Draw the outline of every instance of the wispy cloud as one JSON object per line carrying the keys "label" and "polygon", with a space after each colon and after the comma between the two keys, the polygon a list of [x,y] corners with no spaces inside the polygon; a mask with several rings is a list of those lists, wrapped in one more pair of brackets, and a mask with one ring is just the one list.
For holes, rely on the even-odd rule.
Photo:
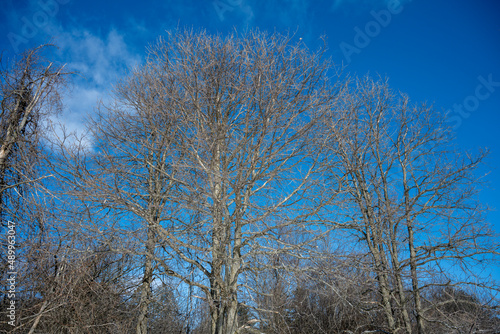
{"label": "wispy cloud", "polygon": [[59,47],[58,55],[61,61],[66,63],[65,70],[75,73],[72,79],[73,85],[64,100],[65,109],[62,115],[52,119],[52,122],[58,122],[70,132],[80,135],[85,132],[85,118],[92,114],[99,101],[106,103],[110,101],[112,88],[120,78],[128,74],[129,70],[140,64],[142,60],[140,56],[131,52],[122,34],[115,30],[111,30],[103,39],[87,30],[76,30],[61,32],[55,42]]}
{"label": "wispy cloud", "polygon": [[239,20],[239,25],[246,26],[251,25],[253,21],[254,17],[254,11],[251,5],[247,1],[241,0],[211,0],[212,9],[218,18],[220,22],[224,21],[227,19],[235,19]]}
{"label": "wispy cloud", "polygon": [[88,85],[107,88],[129,69],[140,63],[141,59],[138,55],[131,53],[121,34],[115,30],[110,31],[107,36],[103,39],[95,35],[88,31],[74,31],[64,34],[56,42],[60,49],[61,59],[71,59],[67,64],[67,68],[73,71],[77,71],[86,83]]}

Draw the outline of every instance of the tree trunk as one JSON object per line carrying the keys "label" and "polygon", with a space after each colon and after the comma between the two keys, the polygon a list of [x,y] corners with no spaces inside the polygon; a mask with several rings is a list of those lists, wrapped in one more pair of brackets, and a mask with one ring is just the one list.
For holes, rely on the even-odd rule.
{"label": "tree trunk", "polygon": [[422,307],[420,295],[418,279],[417,272],[417,267],[416,252],[414,242],[414,234],[413,229],[411,223],[408,223],[408,241],[410,253],[410,261],[411,275],[413,294],[415,302],[415,307],[417,323],[417,334],[425,334],[425,327],[424,320],[422,314]]}
{"label": "tree trunk", "polygon": [[398,257],[397,243],[395,233],[392,233],[393,229],[391,225],[391,257],[393,266],[394,278],[395,278],[398,290],[399,300],[402,315],[406,330],[408,334],[412,334],[412,329],[411,322],[407,308],[407,299],[405,293],[403,282],[401,275],[400,263]]}
{"label": "tree trunk", "polygon": [[370,227],[366,228],[367,234],[368,245],[373,258],[375,268],[375,272],[377,275],[377,279],[382,299],[382,306],[387,319],[389,330],[394,333],[395,327],[395,321],[392,313],[392,309],[390,301],[390,291],[388,279],[387,274],[387,269],[382,258],[385,254],[383,252],[380,248],[380,244],[374,244],[373,240],[369,240],[372,238],[372,234],[370,232]]}
{"label": "tree trunk", "polygon": [[153,232],[151,226],[148,226],[147,238],[146,245],[146,258],[144,266],[144,272],[143,281],[141,287],[141,294],[139,306],[139,313],[136,331],[137,334],[147,334],[148,312],[148,307],[151,300],[151,285],[153,278],[153,269],[152,260],[154,249],[154,243]]}

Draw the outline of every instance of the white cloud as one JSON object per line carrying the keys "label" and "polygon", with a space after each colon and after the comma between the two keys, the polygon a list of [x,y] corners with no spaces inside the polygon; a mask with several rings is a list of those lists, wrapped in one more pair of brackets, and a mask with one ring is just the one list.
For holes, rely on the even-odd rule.
{"label": "white cloud", "polygon": [[81,76],[91,85],[107,87],[115,82],[118,78],[127,73],[127,70],[139,64],[141,60],[139,56],[131,53],[122,36],[115,30],[111,30],[104,40],[86,30],[64,33],[56,42],[61,49],[61,53],[64,58],[69,60],[67,66],[68,69],[78,71]]}
{"label": "white cloud", "polygon": [[[111,92],[114,85],[120,78],[127,75],[132,68],[140,64],[142,60],[140,56],[131,52],[122,35],[117,30],[111,30],[104,39],[86,30],[73,30],[68,32],[61,32],[55,42],[59,48],[59,58],[65,65],[66,71],[75,72],[71,79],[71,87],[63,102],[65,107],[62,115],[50,119],[54,123],[59,123],[68,131],[80,136],[85,132],[85,119],[92,114],[100,101],[106,103],[111,100]],[[91,139],[86,139],[83,144],[91,146]],[[63,130],[57,129],[56,134],[61,135]]]}

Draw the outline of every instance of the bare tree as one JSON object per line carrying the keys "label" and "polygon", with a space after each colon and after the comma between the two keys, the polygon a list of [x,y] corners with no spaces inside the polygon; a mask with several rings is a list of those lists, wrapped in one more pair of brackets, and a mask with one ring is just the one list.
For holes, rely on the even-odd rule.
{"label": "bare tree", "polygon": [[[36,199],[40,197],[39,188],[43,179],[48,177],[40,164],[42,157],[41,139],[45,136],[48,117],[58,112],[61,107],[59,92],[67,74],[63,72],[63,67],[46,60],[43,56],[50,46],[44,45],[25,51],[18,59],[10,62],[1,58],[0,81],[0,215],[2,221],[2,227],[6,227],[7,221],[12,221],[16,227],[15,241],[17,277],[18,281],[29,276],[29,267],[34,265],[28,261],[38,257],[40,264],[47,260],[33,254],[44,252],[40,242],[46,237],[43,220],[44,210],[34,204]],[[6,240],[2,238],[2,282],[8,271],[3,257],[8,254]],[[18,287],[28,295],[28,282],[24,288]],[[16,297],[23,293],[19,292]],[[18,310],[20,314],[24,311]]]}
{"label": "bare tree", "polygon": [[[15,270],[2,270],[2,282],[8,271],[16,271],[16,288],[14,300],[16,304],[16,318],[15,327],[6,323],[7,317],[2,316],[2,331],[14,333],[35,333],[40,330],[53,333],[72,332],[92,333],[115,332],[125,332],[128,316],[124,316],[128,306],[121,298],[126,298],[125,274],[129,264],[122,258],[99,247],[94,247],[100,235],[79,234],[69,226],[72,219],[79,221],[86,220],[74,215],[67,198],[64,203],[54,195],[58,180],[51,177],[51,172],[45,165],[46,152],[43,138],[47,139],[49,118],[61,110],[60,93],[68,73],[63,72],[63,68],[47,60],[44,56],[51,49],[48,44],[25,52],[18,61],[11,63],[2,62],[1,81],[0,160],[0,190],[2,225],[11,219],[16,224],[15,245]],[[7,248],[2,238],[2,260]],[[3,290],[3,303],[8,302]],[[6,268],[4,261],[1,269]]]}
{"label": "bare tree", "polygon": [[8,190],[20,185],[34,182],[37,177],[30,168],[38,157],[39,147],[39,141],[44,131],[44,123],[49,115],[60,110],[59,89],[65,75],[62,68],[44,60],[41,55],[48,46],[44,45],[37,48],[26,51],[18,61],[12,64],[2,64],[5,68],[1,68],[0,75],[1,84],[0,89],[1,98],[0,131],[0,198],[3,209],[6,204],[5,194]]}
{"label": "bare tree", "polygon": [[467,332],[480,333],[497,333],[500,329],[500,320],[498,317],[498,310],[484,307],[484,302],[482,296],[473,290],[469,289],[466,291],[450,286],[437,286],[426,292],[426,303],[432,305],[432,309],[427,312],[426,317],[430,322],[431,325],[427,327],[427,333],[440,333],[444,332],[455,333],[463,333]]}
{"label": "bare tree", "polygon": [[323,195],[324,189],[320,180],[318,161],[322,146],[314,137],[315,127],[336,96],[336,82],[328,78],[329,63],[322,58],[322,52],[312,54],[300,43],[292,43],[290,37],[253,32],[243,36],[233,35],[224,38],[203,33],[182,32],[169,36],[167,41],[161,40],[150,49],[147,63],[116,87],[114,104],[101,108],[89,127],[94,146],[88,150],[72,151],[62,145],[60,156],[72,161],[72,166],[59,174],[73,187],[72,193],[91,207],[91,213],[119,217],[122,230],[142,240],[143,250],[121,250],[143,255],[142,295],[137,333],[145,333],[147,329],[147,312],[154,275],[167,274],[183,283],[197,288],[209,305],[212,333],[234,333],[241,327],[237,320],[241,303],[238,298],[243,286],[242,275],[253,268],[249,259],[258,255],[284,253],[300,256],[299,245],[280,240],[276,231],[286,228],[288,232],[307,235],[300,243],[306,244],[315,237],[305,232],[325,233],[314,227],[314,215],[331,198]]}
{"label": "bare tree", "polygon": [[[432,286],[431,276],[439,274],[450,278],[445,284],[459,283],[451,277],[456,270],[464,270],[469,274],[475,274],[468,268],[484,260],[487,254],[498,254],[498,245],[492,242],[492,234],[484,220],[484,211],[475,198],[480,180],[473,174],[485,156],[482,152],[477,157],[464,156],[454,149],[450,142],[450,133],[439,114],[427,106],[411,106],[406,96],[398,97],[392,93],[385,82],[375,82],[367,78],[355,83],[346,98],[341,118],[331,113],[336,126],[330,126],[329,133],[333,135],[332,145],[333,155],[342,163],[331,169],[334,180],[343,185],[344,195],[339,198],[346,217],[336,225],[355,232],[358,240],[362,241],[372,259],[373,270],[376,275],[381,298],[381,306],[385,312],[388,330],[392,333],[402,330],[411,334],[416,325],[416,332],[425,333],[427,307],[423,307],[422,292]],[[465,284],[483,284],[472,281],[461,281]]]}

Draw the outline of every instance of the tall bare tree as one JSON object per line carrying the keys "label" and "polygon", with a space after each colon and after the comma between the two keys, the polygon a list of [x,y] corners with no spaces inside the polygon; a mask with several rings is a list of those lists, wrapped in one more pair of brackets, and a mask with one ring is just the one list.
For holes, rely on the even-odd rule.
{"label": "tall bare tree", "polygon": [[[29,275],[24,266],[29,258],[37,252],[38,242],[44,238],[43,224],[41,224],[43,213],[40,208],[33,204],[33,199],[39,197],[38,188],[42,180],[48,176],[42,169],[40,164],[42,157],[41,139],[46,133],[46,123],[49,116],[58,112],[61,106],[59,93],[67,73],[63,73],[63,67],[46,60],[44,56],[49,49],[49,45],[44,45],[26,51],[16,59],[11,62],[1,58],[0,79],[0,216],[2,222],[2,227],[6,227],[7,221],[11,220],[16,226],[15,244],[16,250],[16,269],[18,269],[19,280]],[[7,249],[6,239],[2,239],[2,282],[7,271],[3,257],[8,254]],[[48,259],[40,259],[40,263]]]}
{"label": "tall bare tree", "polygon": [[433,285],[431,276],[439,275],[450,278],[439,284],[483,284],[476,280],[462,281],[451,278],[458,270],[465,270],[467,274],[474,274],[468,268],[483,261],[488,254],[498,254],[498,246],[484,219],[484,209],[478,204],[476,196],[480,179],[473,174],[486,155],[482,153],[475,157],[464,156],[450,144],[451,135],[442,117],[428,106],[411,106],[406,96],[397,96],[388,88],[387,83],[366,78],[356,81],[346,96],[341,121],[337,115],[331,114],[336,123],[328,129],[333,136],[332,144],[333,154],[341,163],[331,170],[334,179],[344,187],[343,196],[338,197],[346,215],[337,225],[355,232],[370,254],[381,298],[381,306],[386,316],[388,330],[392,333],[399,331],[426,333],[426,312],[434,306],[423,302],[421,293]]}
{"label": "tall bare tree", "polygon": [[300,243],[305,244],[315,237],[304,232],[324,233],[325,229],[314,229],[314,215],[332,196],[322,196],[324,189],[318,172],[322,145],[314,135],[315,127],[332,104],[337,92],[337,81],[329,77],[330,63],[322,57],[322,51],[312,54],[300,43],[291,42],[291,37],[254,32],[224,37],[186,31],[170,35],[151,48],[147,62],[116,87],[114,104],[101,108],[89,127],[94,146],[77,152],[68,150],[63,144],[60,157],[65,156],[74,163],[61,174],[74,187],[72,191],[97,212],[121,218],[121,227],[142,240],[144,261],[141,309],[136,333],[145,333],[147,329],[147,310],[155,274],[167,274],[185,284],[196,287],[209,305],[212,334],[235,333],[243,324],[238,324],[237,315],[241,302],[238,297],[243,288],[242,275],[253,268],[249,259],[259,255],[283,252],[300,257],[299,245],[280,240],[278,229],[307,236]]}
{"label": "tall bare tree", "polygon": [[24,52],[20,60],[10,64],[2,63],[0,74],[1,85],[0,90],[1,97],[0,131],[0,194],[3,208],[5,204],[4,196],[8,190],[20,185],[33,182],[35,177],[30,167],[38,158],[39,140],[43,133],[44,123],[49,115],[60,110],[60,103],[59,90],[64,78],[63,68],[43,59],[42,54],[47,44]]}

